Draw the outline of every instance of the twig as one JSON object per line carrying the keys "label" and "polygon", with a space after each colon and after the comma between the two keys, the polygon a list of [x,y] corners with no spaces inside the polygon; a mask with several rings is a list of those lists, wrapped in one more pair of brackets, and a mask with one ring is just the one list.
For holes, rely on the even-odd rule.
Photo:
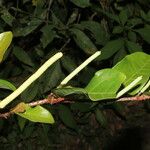
{"label": "twig", "polygon": [[[56,97],[53,93],[49,95],[48,98],[32,102],[26,104],[29,105],[31,107],[32,107],[45,104],[51,104],[51,105],[59,103],[70,103],[73,101],[68,101],[68,100],[62,97]],[[136,101],[140,102],[138,101],[150,100],[150,96],[148,95],[141,95],[141,96],[125,97],[119,99],[113,102],[110,103],[121,102]],[[0,118],[4,118],[6,119],[12,115],[16,113],[18,113],[22,112],[22,110],[18,108],[16,110],[16,108],[19,104],[13,108],[8,112],[4,113],[0,113]]]}
{"label": "twig", "polygon": [[[35,101],[28,103],[25,104],[30,105],[28,106],[32,107],[45,104],[51,104],[51,105],[63,102],[67,102],[69,101],[65,101],[65,98],[59,97],[58,98],[53,94],[51,94],[48,96],[49,97],[41,100]],[[20,103],[18,104],[8,112],[2,113],[0,113],[0,118],[5,118],[6,119],[15,113],[21,113],[22,111],[22,107],[21,109],[22,105],[19,106],[19,104],[22,104]]]}
{"label": "twig", "polygon": [[119,99],[116,101],[114,102],[118,102],[129,101],[139,101],[150,100],[150,96],[148,95],[143,95],[139,96],[129,97],[124,97]]}

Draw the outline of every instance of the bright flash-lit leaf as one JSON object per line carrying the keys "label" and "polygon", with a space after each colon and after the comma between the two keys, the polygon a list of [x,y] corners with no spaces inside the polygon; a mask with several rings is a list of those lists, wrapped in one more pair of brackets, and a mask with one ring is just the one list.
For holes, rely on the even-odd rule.
{"label": "bright flash-lit leaf", "polygon": [[136,90],[132,92],[132,94],[136,94],[143,86],[148,80],[150,76],[150,55],[146,54],[142,52],[137,52],[127,56],[114,66],[113,69],[114,70],[124,73],[126,75],[126,79],[123,84],[126,86],[128,85],[137,78],[137,77],[142,76],[142,80],[137,84],[140,85]]}
{"label": "bright flash-lit leaf", "polygon": [[13,38],[12,32],[8,31],[9,32],[4,32],[0,34],[0,63],[3,59],[4,55],[12,40],[12,36]]}
{"label": "bright flash-lit leaf", "polygon": [[54,119],[52,115],[49,111],[44,108],[40,106],[32,107],[34,108],[27,106],[26,111],[23,113],[17,113],[18,115],[29,120],[33,122],[48,123],[52,124],[54,123]]}
{"label": "bright flash-lit leaf", "polygon": [[16,90],[16,88],[13,84],[8,81],[0,79],[0,87],[1,89],[5,89],[12,90],[12,91]]}
{"label": "bright flash-lit leaf", "polygon": [[107,99],[111,99],[116,97],[116,93],[126,78],[126,76],[122,73],[118,71],[110,69],[104,69],[95,73],[95,75],[89,83],[85,89],[86,90],[88,94],[90,99],[94,101],[97,101]]}

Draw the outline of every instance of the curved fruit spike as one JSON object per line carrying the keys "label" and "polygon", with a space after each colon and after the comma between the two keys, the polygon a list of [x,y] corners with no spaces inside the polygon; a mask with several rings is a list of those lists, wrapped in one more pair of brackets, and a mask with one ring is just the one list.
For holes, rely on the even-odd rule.
{"label": "curved fruit spike", "polygon": [[2,62],[3,58],[4,55],[12,40],[13,35],[11,31],[6,31],[8,32],[4,32],[0,34],[0,64]]}

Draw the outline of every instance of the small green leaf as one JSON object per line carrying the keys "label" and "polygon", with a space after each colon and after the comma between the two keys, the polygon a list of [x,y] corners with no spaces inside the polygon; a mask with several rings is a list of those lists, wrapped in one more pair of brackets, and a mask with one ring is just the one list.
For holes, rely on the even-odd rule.
{"label": "small green leaf", "polygon": [[150,26],[146,25],[148,26],[146,26],[143,28],[136,30],[136,32],[138,32],[144,40],[148,42],[150,45]]}
{"label": "small green leaf", "polygon": [[119,26],[115,26],[113,30],[114,35],[115,34],[118,34],[123,32],[123,27]]}
{"label": "small green leaf", "polygon": [[133,42],[136,42],[137,38],[136,33],[131,31],[129,31],[128,34],[128,39]]}
{"label": "small green leaf", "polygon": [[109,38],[109,37],[105,30],[101,24],[95,21],[82,21],[81,24],[83,27],[91,32],[93,37],[95,38],[97,44],[102,45],[104,45],[107,41]]}
{"label": "small green leaf", "polygon": [[120,13],[119,16],[120,22],[121,20],[122,25],[125,25],[126,21],[127,23],[128,17],[127,12],[124,8]]}
{"label": "small green leaf", "polygon": [[107,124],[107,120],[105,114],[104,116],[103,112],[98,109],[96,109],[95,113],[97,121],[100,123],[103,128],[106,128]]}
{"label": "small green leaf", "polygon": [[13,53],[19,61],[23,62],[25,64],[33,67],[34,65],[31,58],[30,57],[27,52],[25,52],[22,48],[15,46],[13,49]]}
{"label": "small green leaf", "polygon": [[71,2],[80,7],[83,8],[90,6],[90,1],[88,0],[71,0]]}
{"label": "small green leaf", "polygon": [[58,60],[57,62],[54,63],[56,64],[54,64],[49,68],[48,69],[43,75],[40,80],[42,84],[41,83],[40,87],[42,94],[43,92],[47,92],[51,90],[53,88],[60,82],[62,73],[60,63]]}
{"label": "small green leaf", "polygon": [[4,10],[0,13],[2,13],[1,17],[5,22],[6,23],[11,26],[12,26],[12,21],[13,23],[14,17],[7,11],[9,10]]}
{"label": "small green leaf", "polygon": [[90,55],[95,53],[97,50],[97,48],[96,47],[90,39],[85,33],[78,29],[73,28],[69,30],[73,33],[74,36],[73,37],[76,43],[85,53],[90,54]]}
{"label": "small green leaf", "polygon": [[33,122],[48,123],[52,124],[54,123],[54,119],[50,112],[44,108],[40,106],[32,107],[34,108],[27,106],[26,111],[23,113],[17,113],[18,115],[29,120]]}
{"label": "small green leaf", "polygon": [[19,116],[17,117],[19,128],[20,126],[20,130],[23,131],[24,128],[27,121],[25,118]]}
{"label": "small green leaf", "polygon": [[16,87],[11,83],[5,80],[0,79],[0,88],[4,89],[8,89],[14,91],[16,90]]}
{"label": "small green leaf", "polygon": [[52,25],[47,25],[45,26],[41,29],[42,33],[43,33],[41,38],[40,40],[42,43],[44,49],[48,44],[52,42],[52,41],[56,35],[56,32],[53,30],[54,26]]}
{"label": "small green leaf", "polygon": [[3,59],[4,55],[12,40],[12,36],[13,38],[12,32],[8,31],[9,32],[4,32],[0,34],[0,63]]}
{"label": "small green leaf", "polygon": [[53,91],[56,95],[63,96],[65,96],[73,94],[82,94],[86,95],[87,94],[85,90],[82,88],[69,87],[65,87],[63,88],[58,88]]}
{"label": "small green leaf", "polygon": [[91,103],[87,102],[82,103],[84,102],[74,102],[76,103],[72,103],[71,106],[71,110],[73,110],[82,112],[86,113],[84,112],[89,112],[91,109]]}
{"label": "small green leaf", "polygon": [[67,106],[63,105],[59,105],[59,109],[58,107],[59,111],[59,116],[63,123],[67,126],[71,128],[76,130],[77,128],[77,126],[76,121],[75,121],[73,116],[70,110]]}
{"label": "small green leaf", "polygon": [[62,65],[65,69],[66,70],[70,73],[77,68],[77,66],[74,59],[69,57],[70,56],[63,56],[61,60],[62,64]]}
{"label": "small green leaf", "polygon": [[116,39],[118,40],[109,41],[101,50],[101,54],[99,58],[96,59],[100,60],[104,60],[107,59],[117,52],[118,51],[123,48],[124,44],[124,40],[122,39]]}
{"label": "small green leaf", "polygon": [[26,26],[27,27],[22,28],[24,27],[16,28],[14,30],[14,36],[16,37],[21,36],[25,36],[29,34],[35,30],[42,22],[42,19],[35,18],[29,22],[28,23]]}
{"label": "small green leaf", "polygon": [[140,51],[141,53],[143,51],[141,46],[137,43],[132,42],[130,41],[126,41],[126,47],[127,47],[129,52],[131,53]]}
{"label": "small green leaf", "polygon": [[120,22],[118,15],[116,15],[113,13],[109,13],[101,8],[97,5],[92,5],[91,9],[92,9],[97,12],[101,14],[102,13],[108,17],[109,18],[117,22],[117,23],[121,23]]}
{"label": "small green leaf", "polygon": [[113,61],[113,65],[114,65],[121,60],[127,55],[127,53],[125,49],[126,48],[123,48],[117,52],[114,57]]}
{"label": "small green leaf", "polygon": [[25,100],[23,101],[25,102],[29,102],[33,100],[38,94],[38,93],[40,86],[39,82],[37,81],[35,82],[33,82],[26,90],[21,93],[21,99]]}
{"label": "small green leaf", "polygon": [[115,71],[111,69],[104,69],[95,73],[95,75],[89,83],[85,89],[86,90],[88,94],[90,99],[93,101],[97,101],[107,99],[111,99],[116,97],[116,93],[126,78],[126,76],[122,73],[118,71]]}

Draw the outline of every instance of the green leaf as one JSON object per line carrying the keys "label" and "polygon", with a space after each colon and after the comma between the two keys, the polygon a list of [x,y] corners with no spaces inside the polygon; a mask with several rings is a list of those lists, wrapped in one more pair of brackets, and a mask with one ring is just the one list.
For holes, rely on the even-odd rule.
{"label": "green leaf", "polygon": [[71,29],[70,30],[74,36],[73,37],[76,43],[85,53],[90,54],[90,55],[95,53],[97,50],[96,46],[93,44],[93,43],[85,33],[78,29],[73,28]]}
{"label": "green leaf", "polygon": [[106,128],[107,124],[107,120],[105,114],[104,116],[103,112],[98,109],[96,109],[95,113],[97,121],[100,123],[103,128]]}
{"label": "green leaf", "polygon": [[140,51],[141,53],[143,51],[141,46],[137,43],[132,42],[130,41],[126,41],[126,47],[127,47],[129,52],[131,53]]}
{"label": "green leaf", "polygon": [[83,27],[91,32],[93,37],[95,38],[97,44],[103,45],[107,42],[108,38],[109,38],[107,33],[106,33],[104,28],[103,28],[101,24],[95,21],[82,21],[81,24]]}
{"label": "green leaf", "polygon": [[57,62],[56,62],[49,68],[48,69],[44,74],[41,79],[42,80],[40,80],[42,84],[41,83],[40,87],[42,94],[44,91],[44,93],[49,91],[57,85],[60,81],[62,73],[60,63],[58,60]]}
{"label": "green leaf", "polygon": [[12,32],[8,31],[9,32],[4,32],[0,34],[0,62],[2,62],[4,55],[12,40],[13,34],[12,36]]}
{"label": "green leaf", "polygon": [[135,42],[136,42],[137,36],[136,38],[136,33],[131,31],[128,32],[128,37],[130,41]]}
{"label": "green leaf", "polygon": [[17,117],[18,123],[18,125],[21,131],[23,131],[24,128],[26,124],[27,120],[24,118],[19,116]]}
{"label": "green leaf", "polygon": [[33,67],[34,65],[31,58],[30,57],[27,52],[25,52],[22,48],[15,46],[13,49],[13,53],[19,61],[23,62],[25,64]]}
{"label": "green leaf", "polygon": [[28,22],[27,26],[23,28],[24,27],[16,28],[14,30],[14,36],[16,37],[21,36],[25,36],[29,34],[35,30],[42,22],[42,19],[34,18],[34,19],[29,22]]}
{"label": "green leaf", "polygon": [[83,8],[90,6],[90,1],[88,0],[70,0],[71,2],[80,7]]}
{"label": "green leaf", "polygon": [[109,18],[117,22],[117,23],[121,23],[120,22],[118,15],[112,14],[114,13],[109,13],[98,6],[96,5],[92,5],[91,8],[92,9],[97,12],[101,14],[102,13],[108,17]]}
{"label": "green leaf", "polygon": [[85,90],[86,89],[81,88],[69,87],[66,87],[62,88],[58,88],[53,91],[56,95],[63,96],[67,96],[73,94],[82,94],[86,95],[87,94]]}
{"label": "green leaf", "polygon": [[5,80],[0,79],[0,88],[4,89],[8,89],[14,91],[16,90],[16,87],[11,83]]}
{"label": "green leaf", "polygon": [[48,123],[52,124],[54,123],[54,119],[50,112],[44,108],[40,106],[32,107],[34,108],[27,106],[26,111],[23,113],[17,113],[18,115],[29,120],[33,122]]}
{"label": "green leaf", "polygon": [[113,30],[114,35],[115,34],[119,34],[123,32],[123,27],[119,26],[115,26]]}
{"label": "green leaf", "polygon": [[12,21],[13,23],[14,17],[7,11],[9,10],[4,10],[0,13],[2,13],[1,17],[4,21],[6,23],[11,26],[12,26]]}
{"label": "green leaf", "polygon": [[73,58],[71,58],[68,56],[63,56],[61,59],[62,65],[69,73],[73,71],[73,70],[77,68],[77,66]]}
{"label": "green leaf", "polygon": [[120,13],[119,16],[120,22],[121,20],[122,25],[125,25],[126,21],[127,23],[128,17],[127,12],[124,8]]}
{"label": "green leaf", "polygon": [[89,83],[85,89],[86,90],[88,94],[90,99],[93,101],[97,101],[107,99],[111,99],[116,97],[116,93],[120,87],[121,85],[124,81],[126,77],[123,73],[120,72],[115,70],[115,71],[111,69],[104,69],[95,73],[95,75]]}
{"label": "green leaf", "polygon": [[116,39],[118,40],[109,41],[101,50],[101,54],[99,58],[97,59],[99,60],[103,60],[107,59],[117,52],[118,51],[123,48],[124,44],[124,40],[122,39]]}
{"label": "green leaf", "polygon": [[88,103],[84,102],[85,103],[81,102],[74,102],[76,103],[72,103],[71,106],[71,110],[73,110],[82,112],[86,113],[84,112],[89,112],[91,109],[91,103],[86,102]]}
{"label": "green leaf", "polygon": [[150,76],[150,55],[146,54],[142,52],[138,52],[131,54],[127,56],[114,66],[113,69],[114,70],[124,73],[126,75],[126,79],[123,84],[126,86],[128,85],[138,77],[141,76],[143,76],[142,80],[139,82],[140,86],[136,90],[132,92],[132,94],[136,94],[143,86],[148,80]]}
{"label": "green leaf", "polygon": [[127,26],[131,28],[132,28],[138,25],[143,24],[143,23],[142,19],[138,18],[130,18],[132,19],[128,19],[128,22]]}
{"label": "green leaf", "polygon": [[59,105],[58,110],[59,108],[59,116],[63,123],[67,126],[71,128],[76,130],[77,128],[77,126],[76,121],[75,121],[71,111],[70,110],[67,106],[63,105]]}
{"label": "green leaf", "polygon": [[29,102],[33,100],[38,94],[38,93],[40,86],[39,82],[37,81],[35,82],[33,82],[26,90],[21,93],[21,99],[25,100],[23,101],[25,102]]}
{"label": "green leaf", "polygon": [[143,28],[136,30],[136,32],[138,32],[144,40],[150,44],[150,26],[146,25],[148,26],[146,26]]}
{"label": "green leaf", "polygon": [[124,58],[127,54],[126,50],[124,49],[126,48],[123,48],[117,52],[114,57],[113,62],[113,66],[115,64]]}
{"label": "green leaf", "polygon": [[56,35],[56,32],[53,30],[54,26],[52,25],[47,25],[45,26],[41,29],[42,33],[43,33],[41,38],[40,40],[42,43],[44,49],[48,44],[52,42]]}

